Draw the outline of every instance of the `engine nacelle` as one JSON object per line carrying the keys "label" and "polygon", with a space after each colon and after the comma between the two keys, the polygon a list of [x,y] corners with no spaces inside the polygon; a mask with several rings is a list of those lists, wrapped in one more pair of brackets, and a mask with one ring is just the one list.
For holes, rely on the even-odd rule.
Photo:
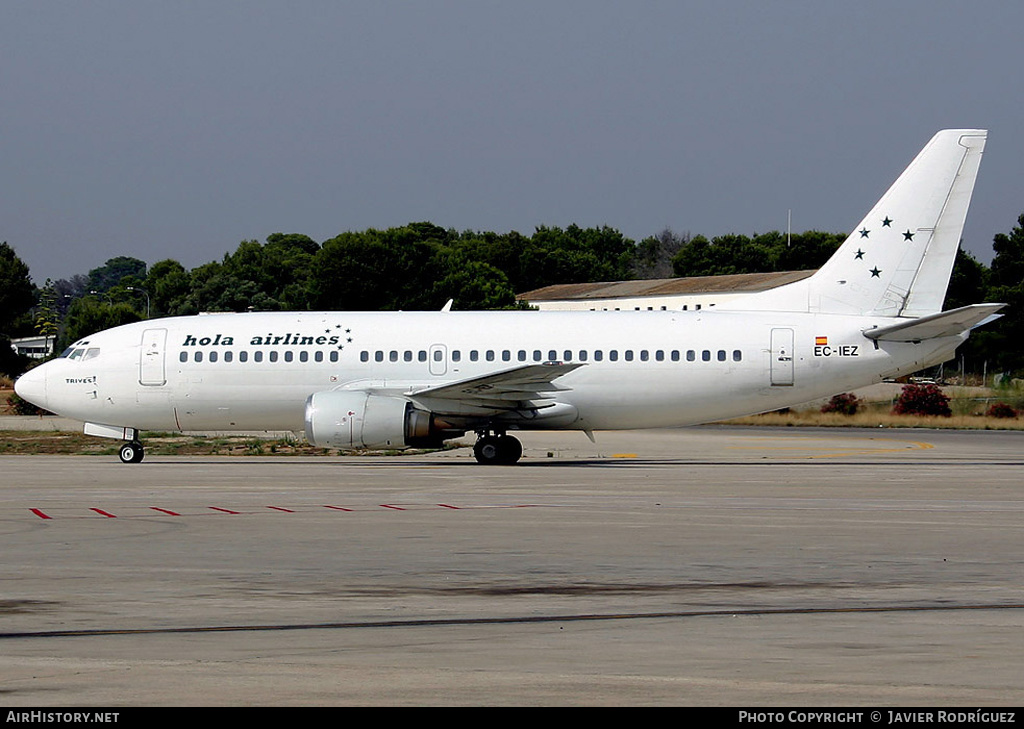
{"label": "engine nacelle", "polygon": [[439,447],[446,438],[460,437],[464,432],[447,428],[430,413],[417,408],[402,398],[376,395],[357,390],[349,391],[335,390],[314,393],[307,399],[305,413],[305,433],[307,441],[316,446],[346,449],[386,449],[410,447]]}

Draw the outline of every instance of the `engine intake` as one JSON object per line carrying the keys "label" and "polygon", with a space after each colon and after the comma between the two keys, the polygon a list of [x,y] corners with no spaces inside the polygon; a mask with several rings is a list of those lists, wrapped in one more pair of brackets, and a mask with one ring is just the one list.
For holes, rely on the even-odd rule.
{"label": "engine intake", "polygon": [[305,411],[305,433],[307,441],[316,446],[346,449],[383,449],[413,447],[440,447],[445,439],[461,436],[465,432],[451,429],[429,412],[416,408],[411,402],[397,397],[375,395],[362,391],[335,391],[314,392],[307,400]]}

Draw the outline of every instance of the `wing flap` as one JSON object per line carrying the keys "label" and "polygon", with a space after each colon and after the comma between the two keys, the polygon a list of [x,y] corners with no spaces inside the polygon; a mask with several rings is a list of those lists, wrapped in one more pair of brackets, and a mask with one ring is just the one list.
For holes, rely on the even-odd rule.
{"label": "wing flap", "polygon": [[555,384],[554,380],[580,367],[584,363],[547,363],[526,365],[495,373],[409,392],[409,397],[451,400],[469,404],[478,404],[484,407],[490,406],[499,409],[514,407],[517,403],[538,398],[544,393],[563,391],[569,389]]}

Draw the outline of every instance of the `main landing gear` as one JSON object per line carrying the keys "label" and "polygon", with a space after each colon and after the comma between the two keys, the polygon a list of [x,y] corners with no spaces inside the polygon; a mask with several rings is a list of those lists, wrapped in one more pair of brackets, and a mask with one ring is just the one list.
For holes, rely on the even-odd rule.
{"label": "main landing gear", "polygon": [[504,433],[497,433],[493,434],[481,433],[474,446],[474,455],[478,463],[485,465],[513,465],[521,458],[523,450],[522,445],[517,439]]}
{"label": "main landing gear", "polygon": [[142,461],[144,457],[144,449],[141,443],[137,440],[133,440],[122,445],[119,451],[120,460],[124,463],[138,463]]}

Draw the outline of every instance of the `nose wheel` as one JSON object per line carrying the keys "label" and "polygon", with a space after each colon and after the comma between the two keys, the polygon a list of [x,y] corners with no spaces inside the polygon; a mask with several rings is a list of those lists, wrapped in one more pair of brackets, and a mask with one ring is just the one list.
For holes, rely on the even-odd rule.
{"label": "nose wheel", "polygon": [[485,465],[513,465],[521,458],[523,450],[522,445],[516,438],[503,434],[484,434],[474,444],[474,455],[478,463]]}
{"label": "nose wheel", "polygon": [[120,460],[124,463],[138,463],[142,461],[144,457],[144,449],[141,443],[137,441],[132,441],[122,445],[119,451]]}

